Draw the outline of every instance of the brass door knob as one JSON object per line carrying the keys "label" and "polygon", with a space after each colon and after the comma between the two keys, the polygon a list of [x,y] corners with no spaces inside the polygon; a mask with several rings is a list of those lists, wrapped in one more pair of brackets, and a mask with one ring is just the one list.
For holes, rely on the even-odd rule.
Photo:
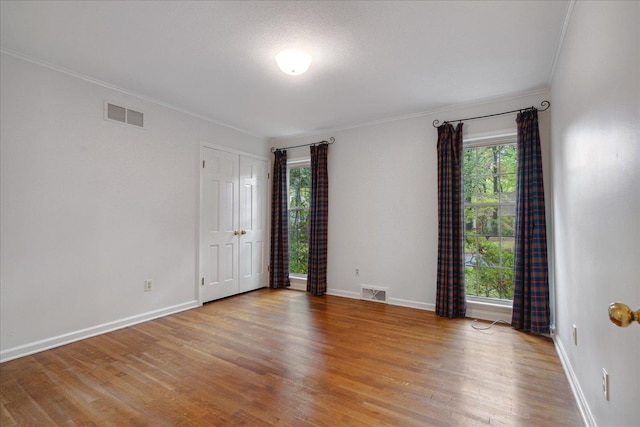
{"label": "brass door knob", "polygon": [[248,233],[247,232],[246,230],[241,230],[240,234],[244,235]]}
{"label": "brass door knob", "polygon": [[626,304],[615,302],[609,305],[608,311],[611,322],[620,327],[625,327],[631,324],[635,319],[640,325],[640,309],[633,311]]}
{"label": "brass door knob", "polygon": [[237,230],[234,230],[233,234],[236,236],[240,234],[241,233]]}

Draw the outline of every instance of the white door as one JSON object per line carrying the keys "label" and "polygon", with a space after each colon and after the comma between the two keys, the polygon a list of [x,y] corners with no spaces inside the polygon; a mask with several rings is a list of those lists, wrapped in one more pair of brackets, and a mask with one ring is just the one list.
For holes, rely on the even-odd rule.
{"label": "white door", "polygon": [[267,161],[240,156],[240,246],[239,267],[240,291],[244,292],[266,286],[265,264],[266,207]]}
{"label": "white door", "polygon": [[239,190],[239,159],[238,155],[202,146],[202,154],[203,164],[202,175],[200,256],[201,262],[201,302],[205,302],[239,293],[238,268],[238,250],[239,236],[238,232],[239,214],[238,194]]}
{"label": "white door", "polygon": [[201,298],[202,303],[266,286],[265,261],[267,166],[267,161],[202,146],[202,175],[200,257],[201,267]]}

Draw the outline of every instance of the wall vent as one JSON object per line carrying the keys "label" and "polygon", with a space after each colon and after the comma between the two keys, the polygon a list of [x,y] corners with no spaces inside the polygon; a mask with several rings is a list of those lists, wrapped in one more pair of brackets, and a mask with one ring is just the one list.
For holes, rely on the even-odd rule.
{"label": "wall vent", "polygon": [[367,285],[361,285],[361,299],[364,300],[378,302],[386,303],[388,296],[388,288],[376,287],[371,286]]}
{"label": "wall vent", "polygon": [[104,116],[105,120],[109,120],[127,124],[139,127],[144,129],[144,114],[140,112],[133,110],[107,102],[105,102],[105,111]]}

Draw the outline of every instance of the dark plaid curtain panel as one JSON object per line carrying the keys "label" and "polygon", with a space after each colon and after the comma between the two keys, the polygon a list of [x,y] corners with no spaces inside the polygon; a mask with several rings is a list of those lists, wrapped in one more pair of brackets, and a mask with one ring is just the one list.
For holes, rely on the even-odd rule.
{"label": "dark plaid curtain panel", "polygon": [[466,311],[466,303],[464,277],[463,212],[462,199],[462,132],[463,124],[459,123],[455,129],[450,123],[438,127],[438,240],[437,279],[436,314],[447,318],[465,317]]}
{"label": "dark plaid curtain panel", "polygon": [[517,117],[517,139],[518,161],[515,237],[514,290],[512,324],[514,328],[534,333],[545,334],[549,332],[550,318],[545,208],[543,176],[537,110],[523,111]]}
{"label": "dark plaid curtain panel", "polygon": [[270,276],[270,288],[284,288],[290,286],[289,275],[288,225],[287,172],[287,154],[285,150],[276,150],[274,154],[272,189],[271,235]]}
{"label": "dark plaid curtain panel", "polygon": [[328,173],[327,164],[328,144],[321,144],[310,147],[311,153],[311,190],[309,244],[309,249],[307,283],[307,291],[317,296],[325,294],[327,287],[327,245],[328,223]]}

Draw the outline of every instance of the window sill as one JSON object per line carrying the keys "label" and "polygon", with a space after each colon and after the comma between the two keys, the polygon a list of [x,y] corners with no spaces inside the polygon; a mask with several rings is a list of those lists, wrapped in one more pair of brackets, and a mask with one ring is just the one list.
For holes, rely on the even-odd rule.
{"label": "window sill", "polygon": [[468,318],[472,318],[491,321],[503,320],[510,323],[512,312],[512,303],[509,301],[501,302],[503,301],[491,301],[476,299],[467,299],[467,308],[466,315]]}
{"label": "window sill", "polygon": [[304,275],[290,274],[289,278],[290,280],[290,289],[306,291],[307,281],[307,277]]}

